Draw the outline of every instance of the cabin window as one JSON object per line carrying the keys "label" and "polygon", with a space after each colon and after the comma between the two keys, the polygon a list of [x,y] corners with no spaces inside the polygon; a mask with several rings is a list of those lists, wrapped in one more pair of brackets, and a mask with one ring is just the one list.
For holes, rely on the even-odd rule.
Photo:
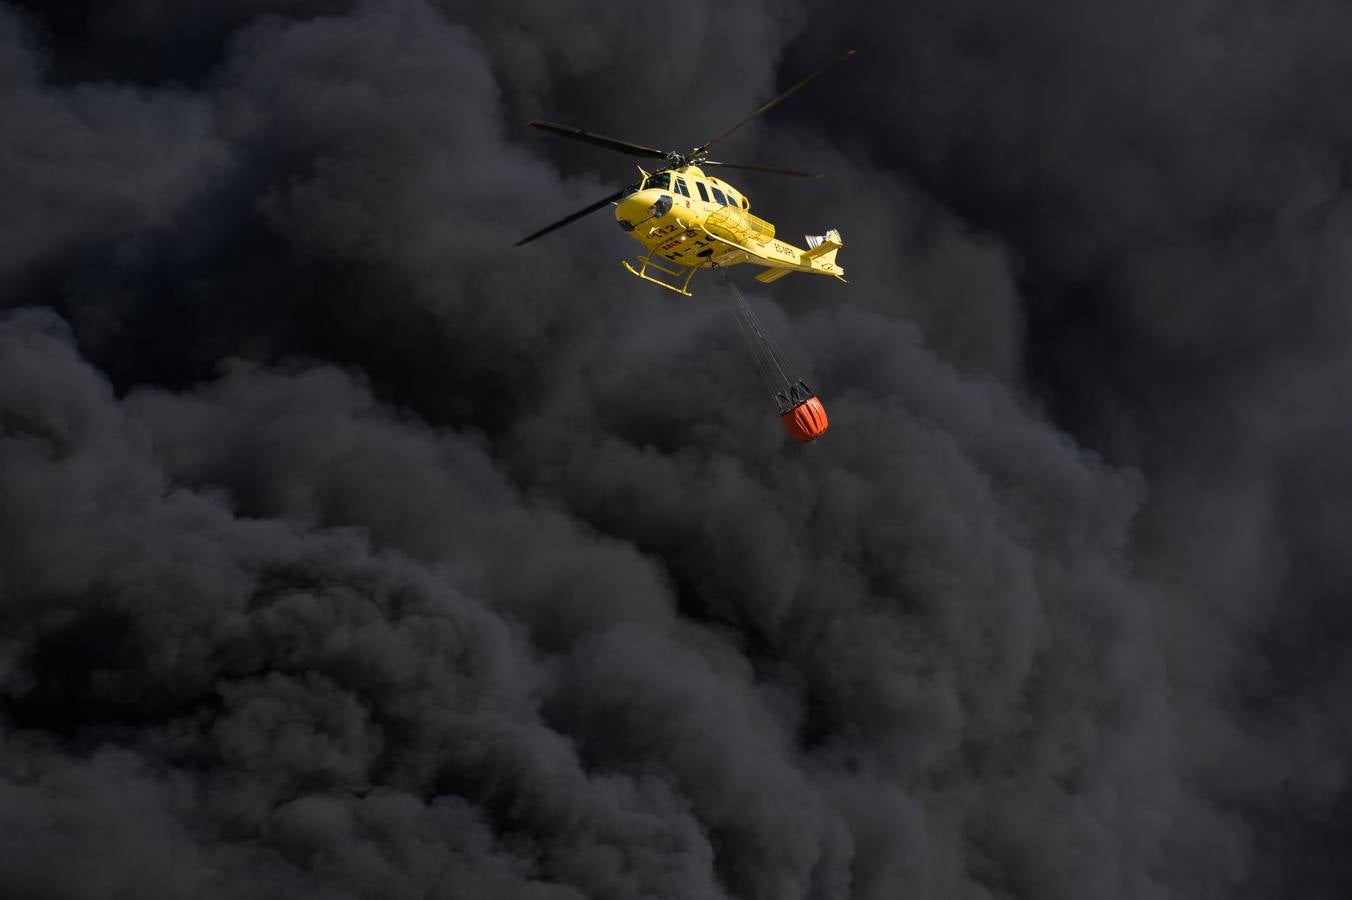
{"label": "cabin window", "polygon": [[710,199],[705,187],[704,183],[700,181],[695,181],[696,187],[701,199],[705,202],[709,202]]}
{"label": "cabin window", "polygon": [[662,172],[649,177],[646,184],[646,189],[656,189],[671,190],[670,182],[671,176],[669,172]]}
{"label": "cabin window", "polygon": [[689,192],[684,178],[677,176],[676,181],[676,191],[687,198],[691,196]]}
{"label": "cabin window", "polygon": [[711,185],[711,189],[715,199],[719,204],[726,205],[729,203],[719,188]]}

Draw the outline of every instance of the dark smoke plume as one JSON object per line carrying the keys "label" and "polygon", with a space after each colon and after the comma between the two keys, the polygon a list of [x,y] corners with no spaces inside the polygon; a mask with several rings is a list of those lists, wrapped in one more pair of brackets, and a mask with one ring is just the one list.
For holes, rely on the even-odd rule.
{"label": "dark smoke plume", "polygon": [[[0,775],[0,896],[413,897],[657,900],[1345,897],[1349,749],[1352,427],[1342,409],[1352,378],[1347,283],[1348,13],[1334,4],[1055,3],[1004,9],[968,2],[685,4],[677,15],[613,4],[239,0],[202,10],[158,0],[0,5]],[[747,176],[753,206],[787,233],[840,227],[850,286],[796,276],[749,296],[831,410],[822,441],[789,446],[711,278],[690,303],[659,296],[614,265],[633,245],[601,214],[519,251],[514,239],[632,179],[630,162],[527,136],[523,121],[545,117],[659,146],[688,147],[719,131],[844,46],[858,58],[728,142],[726,158],[823,169],[831,178],[810,186]]]}

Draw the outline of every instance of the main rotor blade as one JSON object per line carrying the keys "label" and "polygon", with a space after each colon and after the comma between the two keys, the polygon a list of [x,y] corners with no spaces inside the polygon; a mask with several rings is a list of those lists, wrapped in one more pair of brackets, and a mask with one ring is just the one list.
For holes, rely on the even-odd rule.
{"label": "main rotor blade", "polygon": [[709,160],[705,160],[698,164],[702,167],[709,166],[716,166],[741,170],[762,172],[799,177],[818,179],[822,177],[822,172],[810,172],[780,167],[746,164],[727,163]]}
{"label": "main rotor blade", "polygon": [[537,120],[529,122],[529,126],[545,130],[557,135],[603,147],[633,156],[666,159],[668,155],[664,151],[623,141],[569,126]]}
{"label": "main rotor blade", "polygon": [[854,55],[856,51],[852,49],[806,77],[790,88],[727,130],[696,149],[691,155],[697,156],[780,103],[822,75],[837,64]]}
{"label": "main rotor blade", "polygon": [[521,246],[542,236],[571,223],[619,199],[628,188],[623,188],[591,204],[564,218],[553,223],[518,241],[514,246]]}

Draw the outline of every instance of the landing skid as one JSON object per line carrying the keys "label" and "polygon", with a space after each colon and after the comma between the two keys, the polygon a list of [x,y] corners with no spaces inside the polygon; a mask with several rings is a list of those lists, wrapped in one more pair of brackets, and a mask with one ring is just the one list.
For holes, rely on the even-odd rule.
{"label": "landing skid", "polygon": [[648,255],[637,258],[641,268],[636,269],[626,260],[622,260],[622,265],[632,274],[646,281],[650,282],[687,297],[694,296],[687,289],[692,277],[702,266],[689,267],[679,287],[671,283],[656,278],[646,273],[650,267],[675,278],[680,278],[681,273],[665,267],[653,260]]}

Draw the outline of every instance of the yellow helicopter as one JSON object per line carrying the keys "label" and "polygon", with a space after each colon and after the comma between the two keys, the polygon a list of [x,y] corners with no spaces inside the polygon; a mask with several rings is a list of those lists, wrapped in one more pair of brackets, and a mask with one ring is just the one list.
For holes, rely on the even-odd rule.
{"label": "yellow helicopter", "polygon": [[[686,153],[656,149],[549,122],[534,120],[528,125],[561,136],[635,156],[663,160],[666,165],[651,174],[639,166],[640,180],[516,242],[520,246],[612,204],[618,224],[645,248],[633,266],[627,259],[621,262],[632,275],[690,297],[688,287],[695,273],[705,266],[723,268],[744,262],[765,268],[756,280],[770,284],[794,272],[830,275],[844,282],[844,271],[834,260],[843,243],[839,232],[831,228],[822,235],[805,235],[806,249],[775,238],[775,225],[752,214],[746,194],[704,171],[708,168],[719,167],[818,179],[820,174],[779,167],[720,162],[709,159],[706,152],[713,146],[855,53],[852,49],[804,79],[716,137]],[[668,282],[650,273],[655,270],[674,280]]]}

